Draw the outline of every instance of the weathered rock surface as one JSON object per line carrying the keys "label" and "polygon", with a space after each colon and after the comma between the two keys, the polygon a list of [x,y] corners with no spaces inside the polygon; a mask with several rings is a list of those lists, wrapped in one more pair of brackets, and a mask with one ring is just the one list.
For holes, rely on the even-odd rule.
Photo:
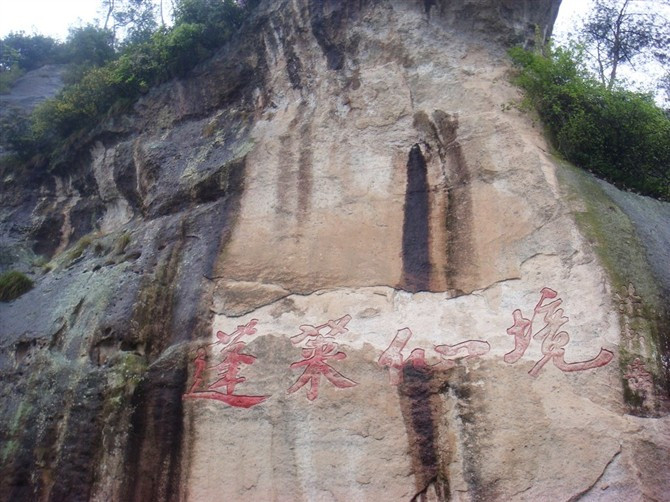
{"label": "weathered rock surface", "polygon": [[670,294],[670,269],[667,265],[670,261],[670,204],[650,198],[619,190],[604,181],[599,181],[604,191],[621,209],[629,218],[636,231],[643,246],[650,265],[656,278],[666,297]]}
{"label": "weathered rock surface", "polygon": [[150,91],[129,115],[108,120],[73,147],[71,163],[30,179],[3,173],[0,266],[32,272],[37,286],[14,302],[0,304],[0,498],[4,500],[456,500],[667,500],[670,490],[670,418],[667,401],[667,315],[662,236],[652,245],[643,214],[667,223],[667,203],[650,210],[554,160],[531,118],[507,106],[520,96],[508,80],[507,45],[532,42],[550,31],[559,1],[265,1],[234,42],[186,78]]}
{"label": "weathered rock surface", "polygon": [[63,87],[63,75],[66,69],[66,65],[47,65],[40,68],[28,72],[17,80],[8,94],[0,94],[0,116],[12,108],[15,108],[23,112],[30,112],[36,106],[43,101],[52,97]]}

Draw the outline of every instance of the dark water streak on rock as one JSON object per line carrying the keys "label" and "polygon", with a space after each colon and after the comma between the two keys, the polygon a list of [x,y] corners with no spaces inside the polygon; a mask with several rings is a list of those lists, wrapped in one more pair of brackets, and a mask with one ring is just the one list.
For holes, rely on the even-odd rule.
{"label": "dark water streak on rock", "polygon": [[408,436],[410,454],[417,492],[411,501],[422,502],[427,500],[428,494],[432,487],[439,502],[446,502],[450,500],[450,491],[447,473],[443,468],[442,456],[449,453],[440,451],[438,422],[443,412],[439,394],[445,386],[442,382],[444,375],[436,373],[432,368],[425,366],[418,366],[408,363],[403,367],[403,379],[398,388],[398,394]]}
{"label": "dark water streak on rock", "polygon": [[446,268],[447,288],[457,295],[471,292],[471,285],[476,283],[477,267],[476,254],[472,236],[473,232],[473,217],[471,175],[460,143],[458,139],[458,130],[459,124],[458,117],[450,115],[442,111],[438,110],[433,113],[433,120],[440,145],[440,150],[447,168],[447,213],[445,222],[447,235],[447,264]]}
{"label": "dark water streak on rock", "polygon": [[[156,358],[134,395],[132,403],[131,431],[126,449],[124,500],[140,502],[156,498],[167,501],[181,500],[182,457],[190,458],[182,450],[185,431],[183,398],[188,377],[188,353],[183,350],[176,350],[168,356],[164,354],[166,349],[175,344],[199,338],[209,333],[210,320],[207,314],[210,297],[204,294],[199,298],[191,301],[190,307],[176,317],[174,307],[175,299],[170,292],[170,286],[176,277],[183,250],[186,233],[182,230],[182,245],[173,248],[167,267],[167,275],[173,277],[162,286],[167,293],[150,301],[158,301],[151,308],[158,308],[162,312],[157,316],[165,321],[162,328],[156,330],[156,325],[151,324],[152,336],[160,344],[147,347],[150,357]],[[198,276],[204,281],[212,274],[216,258],[226,246],[231,236],[244,188],[245,163],[243,162],[230,173],[228,196],[223,203],[222,214],[218,214],[220,240],[212,239],[213,248],[209,252],[203,269]],[[143,312],[139,322],[151,322],[157,314]],[[184,277],[178,284],[190,278]]]}
{"label": "dark water streak on rock", "polygon": [[407,166],[407,182],[405,196],[402,244],[403,274],[401,286],[405,290],[413,292],[429,290],[431,267],[429,252],[430,231],[429,226],[430,211],[429,202],[429,189],[427,177],[427,166],[419,145],[415,144],[410,151]]}

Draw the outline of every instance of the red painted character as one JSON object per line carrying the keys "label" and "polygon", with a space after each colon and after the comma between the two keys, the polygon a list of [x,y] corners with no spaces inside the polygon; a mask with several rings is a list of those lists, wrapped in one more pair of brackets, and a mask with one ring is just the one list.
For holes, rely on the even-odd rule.
{"label": "red painted character", "polygon": [[514,325],[506,330],[508,334],[515,337],[515,346],[514,350],[504,355],[504,361],[508,363],[513,363],[519,360],[523,355],[530,344],[532,336],[532,324],[541,307],[544,300],[548,298],[552,299],[557,296],[557,292],[548,288],[541,289],[541,298],[535,307],[533,317],[529,320],[523,317],[521,310],[517,309],[513,313]]}
{"label": "red painted character", "polygon": [[[403,352],[412,335],[411,330],[406,327],[397,331],[396,335],[390,345],[382,354],[378,360],[378,365],[389,369],[390,385],[399,385],[403,378],[403,368],[406,364],[417,368],[425,368],[431,365],[426,362],[425,350],[420,348],[414,348],[407,359],[404,358]],[[467,360],[485,355],[490,349],[488,342],[477,340],[469,340],[453,345],[441,345],[433,347],[441,356],[441,361],[431,366],[441,369],[449,369],[456,366],[456,361],[460,359]]]}
{"label": "red painted character", "polygon": [[[287,391],[290,395],[309,383],[310,387],[306,397],[311,401],[317,399],[321,376],[323,376],[338,388],[346,388],[356,386],[357,382],[349,379],[330,366],[327,361],[343,360],[347,357],[344,352],[338,351],[339,345],[334,342],[335,336],[348,332],[346,325],[352,319],[348,314],[341,318],[315,327],[311,325],[300,326],[301,333],[291,338],[291,342],[295,345],[305,342],[302,351],[303,359],[290,364],[291,369],[305,367],[303,373]],[[320,333],[328,328],[325,334]]]}
{"label": "red painted character", "polygon": [[204,380],[203,374],[206,368],[207,361],[206,360],[206,350],[203,346],[197,349],[197,355],[194,361],[194,380],[192,385],[188,393],[191,394],[199,387],[203,384]]}
{"label": "red painted character", "polygon": [[[197,356],[194,362],[194,381],[188,393],[183,398],[201,398],[218,400],[235,407],[249,408],[266,400],[268,396],[256,396],[238,395],[234,393],[236,385],[246,381],[244,377],[239,376],[241,364],[250,365],[257,359],[254,355],[242,353],[246,343],[240,340],[244,335],[252,335],[256,333],[255,326],[258,320],[252,319],[248,324],[238,327],[233,333],[227,334],[221,331],[217,332],[218,341],[209,345],[224,345],[220,353],[222,357],[221,362],[211,368],[217,370],[219,378],[203,391],[195,390],[202,385],[204,381],[203,374],[206,368],[206,350],[203,346],[198,349]],[[216,389],[224,389],[223,392]]]}
{"label": "red painted character", "polygon": [[[563,300],[559,298],[545,305],[545,300],[557,298],[558,292],[546,287],[541,290],[541,297],[534,309],[533,317],[529,320],[523,317],[519,309],[513,311],[514,325],[507,329],[507,333],[515,338],[515,349],[504,355],[504,360],[508,363],[514,363],[522,357],[531,342],[531,338],[542,340],[541,348],[543,356],[528,373],[535,378],[547,362],[552,361],[561,371],[568,372],[581,371],[606,365],[612,360],[614,355],[611,351],[602,348],[596,357],[586,361],[571,363],[565,362],[565,347],[570,341],[569,334],[565,331],[559,331],[563,325],[568,322],[569,318],[563,315],[564,310],[559,308]],[[532,336],[533,322],[538,314],[544,314],[544,327]]]}
{"label": "red painted character", "polygon": [[412,331],[406,327],[398,330],[394,338],[389,346],[382,354],[378,360],[378,366],[389,368],[389,376],[391,385],[399,385],[403,378],[403,367],[405,363],[403,352],[408,342],[412,336]]}
{"label": "red painted character", "polygon": [[449,369],[456,366],[456,361],[461,359],[468,360],[483,356],[490,351],[490,343],[480,340],[469,340],[453,345],[439,345],[434,348],[441,356],[441,362],[436,365],[444,369]]}
{"label": "red painted character", "polygon": [[222,349],[221,353],[223,357],[220,363],[215,366],[220,377],[219,379],[208,387],[211,390],[225,387],[225,394],[234,394],[234,389],[236,384],[244,382],[246,378],[238,376],[241,364],[250,365],[255,361],[256,357],[250,354],[241,353],[241,350],[247,345],[243,342],[236,342]]}

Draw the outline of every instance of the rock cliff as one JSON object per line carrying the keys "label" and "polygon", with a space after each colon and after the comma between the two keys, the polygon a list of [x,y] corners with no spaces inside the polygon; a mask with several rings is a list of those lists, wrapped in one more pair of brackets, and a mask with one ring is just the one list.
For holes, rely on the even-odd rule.
{"label": "rock cliff", "polygon": [[510,84],[506,47],[539,42],[549,34],[561,0],[284,0],[263,2],[232,42],[186,77],[149,91],[126,115],[113,117],[67,144],[67,154],[47,170],[2,173],[0,267],[30,273],[36,287],[16,300],[0,304],[0,499],[15,501],[405,500],[409,501],[668,500],[670,488],[670,420],[667,399],[668,344],[667,273],[668,206],[606,186],[552,157],[538,124],[514,107],[520,92]]}

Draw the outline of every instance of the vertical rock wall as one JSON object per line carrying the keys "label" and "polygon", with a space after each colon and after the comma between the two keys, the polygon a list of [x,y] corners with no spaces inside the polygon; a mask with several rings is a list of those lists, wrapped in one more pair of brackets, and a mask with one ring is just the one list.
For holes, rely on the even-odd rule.
{"label": "vertical rock wall", "polygon": [[[670,492],[670,433],[653,334],[659,325],[653,315],[626,314],[627,305],[659,305],[652,278],[622,294],[583,219],[598,210],[581,191],[590,186],[553,161],[538,126],[511,106],[520,96],[510,83],[505,48],[511,43],[532,43],[549,33],[559,1],[320,1],[264,2],[237,40],[187,78],[151,91],[128,116],[111,119],[80,141],[71,167],[35,181],[40,190],[30,195],[3,194],[2,230],[22,246],[21,256],[48,256],[36,288],[16,301],[0,305],[2,395],[0,496],[10,500],[529,500],[665,500]],[[630,342],[630,332],[647,333],[645,342]],[[11,264],[33,271],[24,257]]]}

